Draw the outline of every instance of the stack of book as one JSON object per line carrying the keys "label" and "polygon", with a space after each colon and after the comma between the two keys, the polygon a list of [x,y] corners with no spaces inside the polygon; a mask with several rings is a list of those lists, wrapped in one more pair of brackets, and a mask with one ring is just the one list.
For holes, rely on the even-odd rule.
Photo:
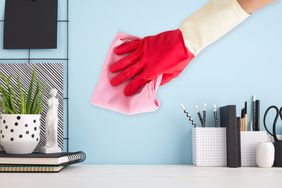
{"label": "stack of book", "polygon": [[60,171],[67,166],[73,164],[83,162],[86,158],[86,156],[84,152],[80,151],[78,152],[68,152],[49,154],[36,153],[30,154],[25,154],[17,155],[7,154],[4,152],[0,152],[0,172],[58,172]]}

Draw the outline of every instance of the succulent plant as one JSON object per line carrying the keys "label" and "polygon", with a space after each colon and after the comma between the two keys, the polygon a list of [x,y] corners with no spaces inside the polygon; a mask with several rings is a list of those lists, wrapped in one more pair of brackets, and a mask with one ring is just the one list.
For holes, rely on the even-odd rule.
{"label": "succulent plant", "polygon": [[[21,84],[20,78],[18,76],[17,78],[18,94],[18,98],[15,92],[15,89],[12,87],[11,82],[12,76],[6,77],[1,73],[0,74],[0,79],[2,79],[4,83],[4,85],[0,84],[1,102],[2,112],[5,114],[40,114],[43,110],[43,96],[45,92],[45,86],[42,87],[40,82],[38,78],[37,77],[35,69],[34,68],[30,82],[28,91],[27,93],[23,91]],[[35,84],[36,85],[35,90],[33,89]]]}

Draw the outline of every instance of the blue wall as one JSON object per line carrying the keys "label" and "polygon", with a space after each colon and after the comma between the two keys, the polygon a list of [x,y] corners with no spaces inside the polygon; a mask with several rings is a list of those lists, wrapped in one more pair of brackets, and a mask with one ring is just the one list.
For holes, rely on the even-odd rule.
{"label": "blue wall", "polygon": [[[92,92],[96,84],[109,47],[116,33],[121,31],[140,36],[152,35],[167,30],[177,28],[183,19],[202,5],[206,1],[178,0],[171,1],[157,0],[142,0],[138,1],[122,0],[106,0],[102,1],[94,0],[70,0],[70,121],[70,150],[84,150],[87,154],[87,163],[144,163],[148,164],[155,163],[167,164],[174,163],[191,163],[191,126],[187,121],[180,107],[181,102],[191,108],[195,117],[194,106],[207,103],[209,107],[208,122],[212,122],[211,106],[215,103],[219,106],[229,104],[237,104],[238,114],[245,100],[250,101],[251,95],[256,94],[258,98],[262,100],[262,112],[270,104],[281,105],[282,95],[281,82],[282,64],[281,60],[282,46],[282,1],[274,4],[256,13],[241,25],[225,37],[201,53],[177,79],[161,88],[158,93],[161,106],[159,110],[153,113],[144,114],[130,117],[92,106],[90,100]],[[64,56],[66,52],[63,46],[65,38],[65,23],[59,23],[59,50],[38,50],[33,56]],[[8,52],[0,50],[0,57],[12,56],[21,57],[27,55],[27,51],[18,51]],[[66,1],[60,0],[59,15],[60,19],[65,19],[66,13],[65,7]],[[4,5],[4,0],[0,2]]]}

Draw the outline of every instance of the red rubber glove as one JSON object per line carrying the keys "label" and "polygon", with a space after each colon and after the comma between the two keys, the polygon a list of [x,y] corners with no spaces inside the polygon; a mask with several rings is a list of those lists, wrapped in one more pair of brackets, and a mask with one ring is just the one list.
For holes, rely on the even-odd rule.
{"label": "red rubber glove", "polygon": [[161,84],[162,85],[168,82],[179,75],[187,65],[194,57],[194,55],[188,51],[184,43],[184,42],[181,30],[175,30],[164,32],[154,36],[149,36],[142,39],[126,42],[116,48],[114,51],[117,55],[129,54],[118,61],[113,63],[110,67],[110,71],[114,73],[121,72],[111,80],[111,85],[116,86],[130,79],[131,79],[129,83],[124,90],[124,94],[127,96],[133,95],[135,93],[140,89],[148,82],[154,79],[158,76],[162,74],[163,75],[162,79]]}

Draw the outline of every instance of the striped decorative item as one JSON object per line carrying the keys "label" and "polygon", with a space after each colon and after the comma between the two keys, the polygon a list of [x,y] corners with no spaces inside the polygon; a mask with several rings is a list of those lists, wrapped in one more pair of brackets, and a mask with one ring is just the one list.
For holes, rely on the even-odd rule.
{"label": "striped decorative item", "polygon": [[191,123],[194,128],[196,127],[196,124],[192,118],[192,117],[189,113],[186,107],[182,104],[181,105],[183,110],[186,116]]}
{"label": "striped decorative item", "polygon": [[203,127],[206,127],[206,114],[207,108],[207,104],[204,104],[203,107]]}
{"label": "striped decorative item", "polygon": [[213,111],[214,117],[214,125],[217,129],[218,125],[218,119],[217,108],[215,104],[214,106],[214,113]]}
{"label": "striped decorative item", "polygon": [[[36,69],[37,76],[41,83],[46,85],[46,90],[45,94],[43,98],[44,104],[44,108],[42,113],[41,124],[41,131],[40,135],[41,139],[37,147],[37,150],[45,145],[45,119],[48,108],[47,103],[49,97],[49,92],[52,88],[56,88],[58,91],[57,97],[59,100],[58,117],[59,115],[58,136],[58,143],[60,148],[63,149],[64,143],[64,126],[63,121],[64,123],[63,94],[63,86],[64,88],[63,79],[63,64],[61,63],[4,63],[0,63],[0,72],[4,74],[5,76],[12,75],[13,78],[20,77],[23,90],[27,92],[29,85],[33,69]],[[11,79],[11,84],[13,88],[17,88],[17,83],[15,79]],[[3,85],[3,80],[0,80],[1,85]],[[18,98],[18,93],[16,93],[16,94]],[[0,146],[0,150],[2,149]]]}
{"label": "striped decorative item", "polygon": [[202,127],[204,127],[204,121],[198,106],[196,106],[196,108],[197,114],[201,123]]}
{"label": "striped decorative item", "polygon": [[196,125],[196,124],[193,120],[191,115],[187,112],[186,115],[189,120],[189,122],[190,120],[192,125],[195,129]]}

